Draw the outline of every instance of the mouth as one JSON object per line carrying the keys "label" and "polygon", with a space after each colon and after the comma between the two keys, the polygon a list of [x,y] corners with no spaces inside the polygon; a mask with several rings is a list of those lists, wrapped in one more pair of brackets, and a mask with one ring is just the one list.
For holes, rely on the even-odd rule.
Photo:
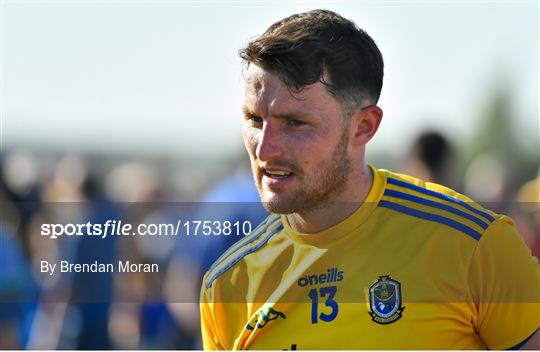
{"label": "mouth", "polygon": [[283,170],[271,170],[263,169],[263,175],[274,179],[287,179],[287,178],[292,176],[293,174],[294,173]]}
{"label": "mouth", "polygon": [[287,182],[291,181],[294,177],[294,173],[287,170],[279,169],[270,169],[262,168],[262,183],[270,187],[276,187],[285,185]]}

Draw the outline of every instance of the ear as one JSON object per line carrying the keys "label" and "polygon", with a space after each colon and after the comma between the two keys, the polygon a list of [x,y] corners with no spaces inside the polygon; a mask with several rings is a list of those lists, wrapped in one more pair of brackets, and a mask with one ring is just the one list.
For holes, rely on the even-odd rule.
{"label": "ear", "polygon": [[383,112],[377,105],[371,105],[355,111],[351,118],[351,137],[350,141],[353,146],[364,146],[371,140],[377,131],[382,120]]}

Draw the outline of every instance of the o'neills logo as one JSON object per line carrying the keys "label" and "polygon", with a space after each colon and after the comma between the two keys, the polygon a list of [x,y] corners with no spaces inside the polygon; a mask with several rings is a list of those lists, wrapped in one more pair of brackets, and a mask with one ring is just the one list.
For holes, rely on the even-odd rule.
{"label": "o'neills logo", "polygon": [[297,280],[297,284],[301,287],[329,283],[337,282],[342,281],[344,277],[343,272],[336,268],[330,268],[324,273],[317,275],[306,275]]}

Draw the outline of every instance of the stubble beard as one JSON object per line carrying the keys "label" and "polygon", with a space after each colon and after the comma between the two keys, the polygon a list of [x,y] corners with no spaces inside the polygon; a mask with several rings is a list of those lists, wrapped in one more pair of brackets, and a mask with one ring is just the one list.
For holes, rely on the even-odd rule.
{"label": "stubble beard", "polygon": [[277,214],[307,213],[325,207],[325,204],[335,196],[341,193],[347,184],[352,167],[351,159],[347,153],[348,135],[345,130],[339,143],[335,148],[330,158],[320,162],[315,169],[318,172],[308,177],[304,176],[300,186],[304,188],[288,193],[284,199],[272,201],[265,201],[264,196],[265,191],[263,190],[260,176],[256,181],[260,196],[264,206],[269,212]]}

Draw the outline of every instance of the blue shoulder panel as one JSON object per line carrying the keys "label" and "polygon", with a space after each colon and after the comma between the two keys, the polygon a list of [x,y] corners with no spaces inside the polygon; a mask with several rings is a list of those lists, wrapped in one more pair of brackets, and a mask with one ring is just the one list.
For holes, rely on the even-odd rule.
{"label": "blue shoulder panel", "polygon": [[379,201],[379,206],[391,209],[402,213],[408,215],[423,219],[434,222],[440,223],[446,225],[464,233],[468,235],[478,241],[481,237],[480,233],[469,227],[463,224],[446,217],[436,214],[429,213],[415,209],[404,206],[400,204],[384,200]]}
{"label": "blue shoulder panel", "polygon": [[419,197],[409,194],[393,190],[388,189],[384,191],[384,195],[395,198],[406,200],[420,204],[429,206],[433,208],[441,209],[469,220],[475,223],[485,230],[488,226],[488,224],[482,220],[470,214],[443,203]]}
{"label": "blue shoulder panel", "polygon": [[211,275],[206,284],[206,288],[211,287],[212,283],[221,275],[227,271],[246,256],[251,253],[255,252],[264,246],[270,239],[270,238],[283,229],[283,225],[280,223],[264,236],[264,238],[255,245],[244,249],[238,254],[234,256],[232,260],[231,260],[222,268],[215,273]]}
{"label": "blue shoulder panel", "polygon": [[490,222],[492,222],[496,219],[493,216],[486,212],[472,206],[466,202],[456,198],[434,191],[426,189],[410,183],[392,178],[389,177],[387,180],[388,184],[396,185],[420,192],[421,193],[435,197],[444,200],[457,204],[483,217]]}

